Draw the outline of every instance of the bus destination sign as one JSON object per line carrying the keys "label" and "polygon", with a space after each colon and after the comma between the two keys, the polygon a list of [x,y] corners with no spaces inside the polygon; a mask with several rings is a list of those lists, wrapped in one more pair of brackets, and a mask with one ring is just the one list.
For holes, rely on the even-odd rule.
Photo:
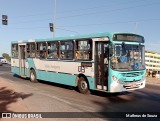
{"label": "bus destination sign", "polygon": [[113,41],[124,41],[135,42],[139,42],[144,43],[144,37],[138,35],[132,34],[115,34],[113,38]]}

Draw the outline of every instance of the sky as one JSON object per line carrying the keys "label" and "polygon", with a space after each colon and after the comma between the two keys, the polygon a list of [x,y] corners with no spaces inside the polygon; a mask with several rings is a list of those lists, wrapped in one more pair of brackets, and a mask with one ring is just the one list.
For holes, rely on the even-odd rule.
{"label": "sky", "polygon": [[[11,42],[14,41],[34,39],[48,38],[63,36],[68,36],[73,35],[94,33],[103,32],[133,32],[140,35],[144,36],[145,40],[146,50],[154,51],[160,53],[160,13],[160,0],[0,0],[0,18],[3,14],[8,16],[8,24],[7,26],[0,24],[0,57],[4,53],[11,55]],[[49,25],[48,24],[54,22],[56,29],[54,33],[50,32]]]}

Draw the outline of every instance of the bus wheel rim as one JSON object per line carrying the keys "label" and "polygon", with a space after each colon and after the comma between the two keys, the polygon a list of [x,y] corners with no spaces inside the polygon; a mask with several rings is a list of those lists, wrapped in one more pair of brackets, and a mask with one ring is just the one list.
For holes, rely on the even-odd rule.
{"label": "bus wheel rim", "polygon": [[86,81],[82,81],[81,83],[81,87],[83,90],[87,89],[87,85]]}

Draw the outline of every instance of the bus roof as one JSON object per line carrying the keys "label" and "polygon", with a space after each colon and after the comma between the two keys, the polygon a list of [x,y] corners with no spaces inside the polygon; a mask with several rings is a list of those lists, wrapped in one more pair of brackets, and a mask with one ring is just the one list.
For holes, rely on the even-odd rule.
{"label": "bus roof", "polygon": [[[115,33],[107,32],[104,32],[100,33],[94,33],[90,34],[78,35],[73,35],[62,37],[47,38],[39,39],[32,39],[26,40],[14,41],[11,43],[23,43],[27,42],[25,43],[32,42],[37,42],[52,41],[56,41],[63,40],[61,41],[65,40],[63,41],[68,40],[82,39],[93,38],[104,37],[108,36],[111,40],[111,36],[112,38],[114,34],[134,34],[132,33],[128,33],[114,32]],[[137,35],[136,33],[135,35]]]}

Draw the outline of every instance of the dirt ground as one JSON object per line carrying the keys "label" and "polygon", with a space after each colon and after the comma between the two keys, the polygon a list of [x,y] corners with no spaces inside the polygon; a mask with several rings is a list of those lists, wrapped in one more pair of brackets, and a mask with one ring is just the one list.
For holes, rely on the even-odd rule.
{"label": "dirt ground", "polygon": [[156,84],[160,85],[160,78],[150,77],[146,77],[146,83],[151,84],[153,84],[158,85]]}

